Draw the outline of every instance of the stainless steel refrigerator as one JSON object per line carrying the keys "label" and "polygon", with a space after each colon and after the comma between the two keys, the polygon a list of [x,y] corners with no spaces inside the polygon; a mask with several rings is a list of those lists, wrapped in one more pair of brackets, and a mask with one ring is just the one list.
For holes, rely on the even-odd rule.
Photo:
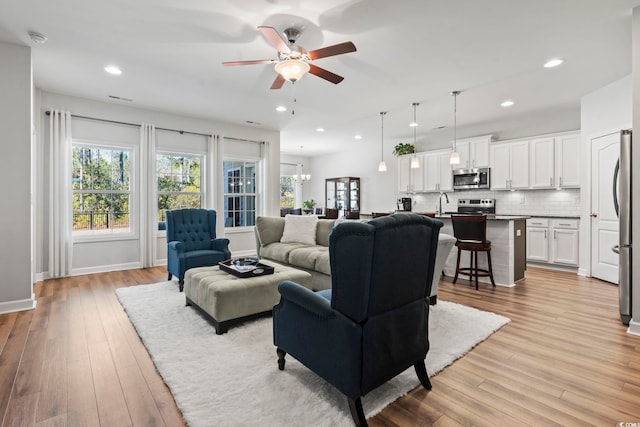
{"label": "stainless steel refrigerator", "polygon": [[619,309],[622,323],[628,325],[632,316],[631,310],[632,260],[632,208],[631,203],[632,171],[631,166],[632,130],[622,130],[620,137],[620,156],[614,172],[613,187],[614,204],[619,220],[619,244],[613,247],[613,251],[619,254]]}

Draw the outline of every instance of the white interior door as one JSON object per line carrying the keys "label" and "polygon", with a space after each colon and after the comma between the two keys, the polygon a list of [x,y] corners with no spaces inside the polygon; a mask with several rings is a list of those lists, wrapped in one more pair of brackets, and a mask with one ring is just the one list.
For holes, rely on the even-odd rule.
{"label": "white interior door", "polygon": [[615,133],[591,139],[592,179],[591,188],[592,192],[591,203],[591,266],[592,276],[604,280],[614,283],[618,283],[618,269],[619,257],[610,249],[619,242],[619,222],[615,211],[613,199],[613,181],[615,166],[619,156],[619,133]]}

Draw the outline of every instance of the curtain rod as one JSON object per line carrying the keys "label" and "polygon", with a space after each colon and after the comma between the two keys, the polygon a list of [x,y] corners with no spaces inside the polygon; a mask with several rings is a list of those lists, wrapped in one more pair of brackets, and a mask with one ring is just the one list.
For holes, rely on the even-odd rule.
{"label": "curtain rod", "polygon": [[[130,126],[141,127],[142,125],[140,124],[118,121],[79,115],[71,114],[71,118],[77,118],[98,121],[103,122]],[[203,136],[210,137],[214,136],[211,134],[207,134],[187,131],[171,129],[167,128],[156,127],[156,130],[159,130],[175,132],[182,134],[187,134]],[[50,116],[51,112],[49,111],[45,111],[46,116]]]}
{"label": "curtain rod", "polygon": [[226,139],[238,141],[243,142],[250,142],[260,144],[264,144],[265,142],[266,141],[261,141],[251,140],[239,138],[225,136],[222,138]]}

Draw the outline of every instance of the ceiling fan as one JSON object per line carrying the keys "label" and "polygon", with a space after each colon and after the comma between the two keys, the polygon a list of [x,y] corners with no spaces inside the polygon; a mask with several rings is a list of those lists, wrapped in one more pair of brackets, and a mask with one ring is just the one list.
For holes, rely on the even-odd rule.
{"label": "ceiling fan", "polygon": [[278,74],[270,89],[279,89],[283,86],[285,81],[295,82],[308,72],[335,84],[339,83],[345,78],[327,70],[314,65],[308,62],[318,59],[357,51],[355,45],[350,41],[314,50],[308,51],[295,43],[301,33],[297,28],[288,28],[284,30],[285,40],[274,27],[259,26],[258,29],[269,43],[278,50],[278,59],[235,61],[223,62],[223,66],[231,66],[261,64],[275,64],[275,69]]}

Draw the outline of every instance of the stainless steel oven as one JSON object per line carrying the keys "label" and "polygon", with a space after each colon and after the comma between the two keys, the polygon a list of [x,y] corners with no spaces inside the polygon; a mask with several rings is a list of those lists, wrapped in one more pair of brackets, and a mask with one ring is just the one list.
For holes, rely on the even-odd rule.
{"label": "stainless steel oven", "polygon": [[453,189],[456,190],[485,189],[490,189],[490,168],[476,168],[474,169],[458,169],[452,171]]}

